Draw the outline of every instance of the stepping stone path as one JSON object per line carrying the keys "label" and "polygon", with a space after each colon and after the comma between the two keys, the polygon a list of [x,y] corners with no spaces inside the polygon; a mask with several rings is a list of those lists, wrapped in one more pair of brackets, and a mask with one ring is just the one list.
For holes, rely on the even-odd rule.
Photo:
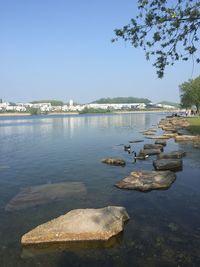
{"label": "stepping stone path", "polygon": [[132,189],[142,191],[144,192],[153,190],[154,189],[165,189],[169,188],[171,184],[175,181],[176,177],[175,173],[174,173],[170,171],[160,171],[162,172],[156,171],[147,171],[143,170],[145,171],[139,171],[131,172],[128,177],[127,177],[115,184],[115,186],[121,189]]}
{"label": "stepping stone path", "polygon": [[104,159],[102,159],[101,162],[104,163],[111,165],[120,166],[125,166],[126,164],[126,162],[122,159],[108,158]]}
{"label": "stepping stone path", "polygon": [[156,170],[160,171],[167,170],[177,171],[182,169],[182,160],[180,159],[159,159],[154,161],[153,160],[153,165],[155,169]]}
{"label": "stepping stone path", "polygon": [[125,208],[123,207],[111,206],[106,207],[98,209],[76,209],[69,212],[61,216],[39,226],[22,236],[21,241],[22,245],[26,246],[27,245],[51,243],[65,242],[88,241],[95,241],[100,240],[105,241],[123,231],[124,224],[129,218]]}

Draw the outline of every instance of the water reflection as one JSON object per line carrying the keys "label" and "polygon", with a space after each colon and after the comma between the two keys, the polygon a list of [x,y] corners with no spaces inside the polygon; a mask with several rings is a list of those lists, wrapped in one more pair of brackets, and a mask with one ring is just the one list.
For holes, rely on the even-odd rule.
{"label": "water reflection", "polygon": [[71,251],[75,252],[85,250],[90,250],[106,248],[108,249],[111,248],[118,246],[122,243],[123,238],[123,234],[122,232],[117,235],[113,237],[106,241],[98,240],[100,241],[77,241],[71,242],[44,244],[38,244],[30,246],[27,246],[23,247],[22,254],[22,258],[33,257],[37,256],[35,255],[47,254],[51,253],[67,251]]}
{"label": "water reflection", "polygon": [[141,113],[142,114],[128,114],[106,115],[84,115],[86,116],[80,115],[72,116],[50,117],[42,117],[38,116],[38,119],[34,118],[35,119],[28,118],[24,119],[18,118],[14,118],[11,120],[0,119],[1,135],[8,135],[13,134],[13,131],[17,133],[23,133],[28,131],[28,133],[34,133],[34,131],[39,131],[44,133],[58,128],[67,129],[71,132],[72,137],[75,129],[86,127],[95,128],[102,128],[125,127],[129,127],[133,128],[137,126],[137,128],[145,128],[145,125],[149,123],[150,119],[150,114]]}

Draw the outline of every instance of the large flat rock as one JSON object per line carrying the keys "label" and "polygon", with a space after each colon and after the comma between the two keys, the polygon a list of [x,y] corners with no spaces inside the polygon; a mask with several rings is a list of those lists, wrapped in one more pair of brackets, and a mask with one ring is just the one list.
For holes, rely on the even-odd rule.
{"label": "large flat rock", "polygon": [[111,165],[120,166],[125,166],[126,164],[126,163],[123,159],[111,158],[105,158],[107,159],[102,159],[101,162],[104,163]]}
{"label": "large flat rock", "polygon": [[167,153],[162,153],[158,155],[158,159],[179,159],[185,156],[186,154],[187,153],[181,150],[177,150],[179,151],[174,151]]}
{"label": "large flat rock", "polygon": [[81,182],[62,182],[64,183],[47,184],[25,188],[22,189],[16,196],[11,199],[7,205],[6,204],[5,210],[9,211],[25,209],[25,208],[34,207],[34,206],[48,203],[59,200],[61,200],[67,197],[77,196],[80,197],[80,195],[85,195],[87,192],[85,185]]}
{"label": "large flat rock", "polygon": [[87,241],[107,240],[114,236],[123,231],[124,224],[129,218],[125,208],[124,207],[108,206],[108,207],[97,209],[79,209],[73,210],[57,218],[50,221],[39,226],[22,236],[21,241],[22,245],[28,245],[50,243],[64,242]]}
{"label": "large flat rock", "polygon": [[177,171],[182,169],[182,160],[180,159],[158,159],[153,162],[153,165],[156,170],[168,170]]}
{"label": "large flat rock", "polygon": [[176,177],[175,173],[174,173],[170,171],[161,171],[163,172],[155,171],[134,171],[136,172],[131,172],[129,176],[118,182],[118,183],[114,185],[122,189],[132,189],[140,191],[149,191],[155,189],[165,189],[169,188],[171,184],[175,181]]}

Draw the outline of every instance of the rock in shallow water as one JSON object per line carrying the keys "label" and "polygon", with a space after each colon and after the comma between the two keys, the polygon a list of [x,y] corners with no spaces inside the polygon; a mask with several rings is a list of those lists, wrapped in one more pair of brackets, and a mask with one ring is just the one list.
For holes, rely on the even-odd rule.
{"label": "rock in shallow water", "polygon": [[186,142],[189,141],[195,141],[198,137],[197,136],[187,135],[178,135],[175,137],[175,141],[179,142],[180,141]]}
{"label": "rock in shallow water", "polygon": [[124,224],[129,218],[125,208],[124,207],[108,206],[108,207],[97,209],[79,209],[73,210],[57,218],[50,221],[39,226],[22,236],[21,241],[22,245],[28,245],[50,243],[64,242],[87,241],[107,240],[114,236],[123,231]]}
{"label": "rock in shallow water", "polygon": [[155,171],[134,171],[136,172],[131,172],[129,176],[118,182],[118,183],[114,185],[122,189],[132,189],[142,191],[149,191],[155,189],[165,189],[169,188],[171,184],[175,181],[176,177],[175,173],[174,173],[170,171],[161,171],[163,172]]}
{"label": "rock in shallow water", "polygon": [[143,156],[148,155],[157,155],[161,153],[161,149],[157,149],[159,148],[155,149],[144,149],[140,150],[139,154],[140,156],[145,155]]}
{"label": "rock in shallow water", "polygon": [[85,185],[81,182],[62,182],[64,183],[47,184],[35,186],[30,187],[22,189],[14,198],[12,198],[6,206],[5,209],[7,211],[19,210],[24,209],[29,207],[33,207],[39,205],[49,203],[53,201],[56,201],[64,199],[66,197],[70,197],[78,195],[80,198],[80,195],[85,195],[87,192]]}
{"label": "rock in shallow water", "polygon": [[158,159],[160,160],[155,160],[153,163],[153,165],[155,169],[160,171],[164,170],[168,170],[177,171],[182,170],[182,160],[180,159]]}
{"label": "rock in shallow water", "polygon": [[158,159],[171,159],[169,158],[174,159],[178,159],[184,157],[186,154],[186,152],[180,150],[178,151],[174,151],[167,153],[162,153],[158,155]]}
{"label": "rock in shallow water", "polygon": [[167,142],[166,144],[166,140],[164,140],[160,139],[159,141],[159,139],[155,141],[155,144],[159,144],[163,146],[166,146]]}
{"label": "rock in shallow water", "polygon": [[107,159],[102,159],[101,162],[104,163],[117,166],[125,166],[126,164],[127,163],[123,160],[121,159],[109,158],[105,158]]}
{"label": "rock in shallow water", "polygon": [[163,145],[159,144],[145,144],[144,147],[144,149],[158,149],[163,150]]}

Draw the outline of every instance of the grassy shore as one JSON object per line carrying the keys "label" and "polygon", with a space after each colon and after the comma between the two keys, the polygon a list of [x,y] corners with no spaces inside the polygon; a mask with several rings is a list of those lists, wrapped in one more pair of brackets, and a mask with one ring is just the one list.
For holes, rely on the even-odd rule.
{"label": "grassy shore", "polygon": [[190,127],[189,125],[188,129],[191,133],[200,135],[200,117],[196,117],[192,118],[187,118],[188,123],[189,121]]}

